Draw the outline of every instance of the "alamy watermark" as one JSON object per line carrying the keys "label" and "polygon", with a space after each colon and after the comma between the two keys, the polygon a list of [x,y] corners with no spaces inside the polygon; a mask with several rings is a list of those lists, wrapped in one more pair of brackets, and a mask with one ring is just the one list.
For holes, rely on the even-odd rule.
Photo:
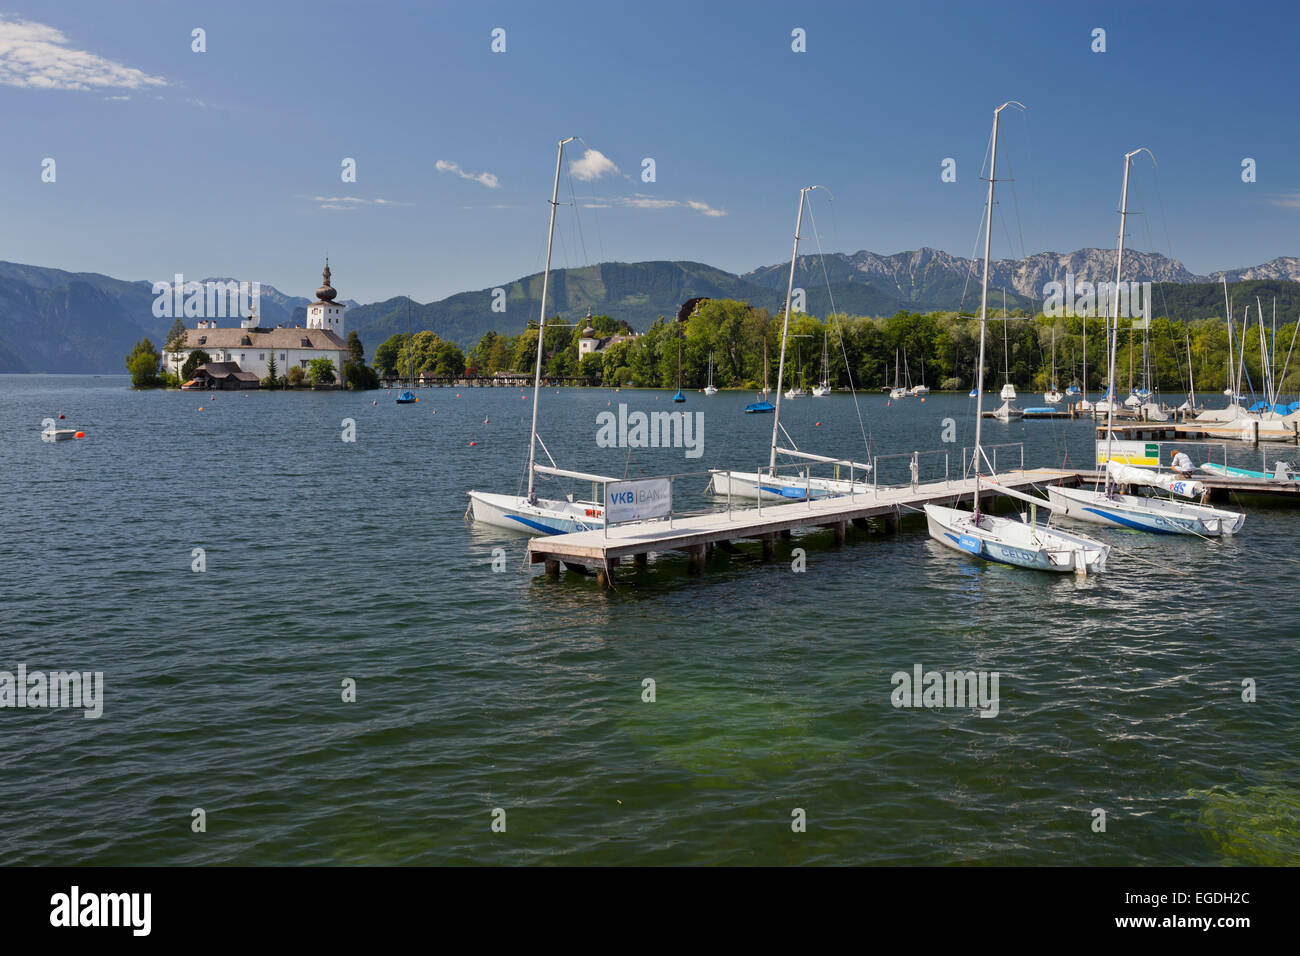
{"label": "alamy watermark", "polygon": [[1000,671],[924,671],[921,664],[914,664],[911,672],[899,670],[890,676],[894,688],[890,696],[894,708],[962,708],[979,709],[981,718],[997,717],[1000,709],[999,696]]}
{"label": "alamy watermark", "polygon": [[634,411],[629,414],[626,403],[620,403],[617,414],[607,410],[596,414],[596,445],[601,448],[685,448],[685,458],[692,459],[701,457],[704,449],[704,412],[652,412]]}
{"label": "alamy watermark", "polygon": [[152,293],[155,297],[152,309],[153,315],[158,318],[221,318],[248,317],[260,314],[260,282],[215,281],[211,280],[203,283],[184,280],[183,274],[176,273],[173,282],[159,281],[152,284]]}
{"label": "alamy watermark", "polygon": [[28,671],[25,663],[19,663],[16,672],[0,671],[0,708],[82,708],[86,719],[98,719],[103,713],[103,672]]}
{"label": "alamy watermark", "polygon": [[1151,315],[1151,282],[1102,282],[1076,281],[1074,274],[1067,274],[1065,282],[1050,281],[1043,286],[1044,305],[1043,314],[1048,318],[1103,317],[1111,315],[1113,301],[1118,297],[1119,317],[1142,319],[1149,322]]}

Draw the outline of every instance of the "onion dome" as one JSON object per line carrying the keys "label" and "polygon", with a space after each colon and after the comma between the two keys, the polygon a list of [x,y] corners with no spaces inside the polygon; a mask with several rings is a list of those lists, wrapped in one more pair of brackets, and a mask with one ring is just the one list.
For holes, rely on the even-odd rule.
{"label": "onion dome", "polygon": [[337,292],[331,285],[331,271],[328,264],[327,260],[322,274],[323,280],[323,284],[317,291],[318,300],[326,302],[330,302],[335,299]]}

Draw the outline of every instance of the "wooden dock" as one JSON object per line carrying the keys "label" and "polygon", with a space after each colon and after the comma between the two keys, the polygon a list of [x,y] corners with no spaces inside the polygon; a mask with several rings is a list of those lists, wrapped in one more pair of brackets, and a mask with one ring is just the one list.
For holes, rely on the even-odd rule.
{"label": "wooden dock", "polygon": [[[545,563],[548,574],[558,574],[561,563],[574,569],[594,569],[602,584],[608,587],[613,569],[627,556],[642,564],[650,552],[681,551],[689,555],[691,571],[701,571],[715,545],[729,551],[732,540],[761,540],[764,558],[774,554],[776,536],[787,536],[796,529],[831,529],[837,542],[843,542],[849,522],[862,528],[870,518],[883,521],[887,530],[896,530],[902,517],[921,509],[925,503],[950,503],[959,497],[970,498],[975,492],[974,478],[877,489],[859,494],[737,508],[652,522],[613,526],[609,529],[533,538],[528,543],[529,564]],[[1049,483],[1079,484],[1079,471],[1041,468],[1004,473],[996,477],[997,485],[1018,490]],[[986,478],[979,488],[986,508],[1001,494]]]}
{"label": "wooden dock", "polygon": [[[1273,427],[1276,423],[1266,422],[1262,428],[1259,422],[1220,423],[1187,421],[1181,422],[1160,422],[1116,423],[1113,428],[1116,439],[1127,440],[1168,441],[1207,439],[1222,441],[1240,441],[1248,444],[1269,443],[1280,443],[1300,445],[1300,423],[1290,423],[1287,428]],[[1098,440],[1105,440],[1106,426],[1100,423],[1097,427]]]}

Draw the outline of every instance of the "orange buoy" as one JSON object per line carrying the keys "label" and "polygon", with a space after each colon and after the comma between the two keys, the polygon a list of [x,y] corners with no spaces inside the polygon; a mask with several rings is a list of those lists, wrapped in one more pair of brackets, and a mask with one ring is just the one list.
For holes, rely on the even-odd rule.
{"label": "orange buoy", "polygon": [[205,409],[201,406],[199,406],[198,409],[198,411],[202,411]]}
{"label": "orange buoy", "polygon": [[819,427],[822,423],[819,421],[815,423],[815,426]]}
{"label": "orange buoy", "polygon": [[75,439],[81,439],[85,437],[85,433],[82,431],[77,431],[74,436]]}
{"label": "orange buoy", "polygon": [[472,440],[469,444],[471,448],[472,447],[476,446],[477,443],[473,441]]}
{"label": "orange buoy", "polygon": [[922,403],[924,403],[926,399],[925,398],[923,395],[920,400],[921,400]]}

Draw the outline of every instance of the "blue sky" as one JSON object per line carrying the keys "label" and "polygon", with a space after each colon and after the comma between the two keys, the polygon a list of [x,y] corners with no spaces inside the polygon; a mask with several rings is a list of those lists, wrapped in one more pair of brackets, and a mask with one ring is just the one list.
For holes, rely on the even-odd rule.
{"label": "blue sky", "polygon": [[[1199,274],[1300,253],[1300,125],[1294,45],[1300,14],[1286,4],[1124,3],[584,3],[86,2],[0,5],[0,112],[4,117],[0,259],[135,278],[230,275],[309,295],[328,250],[341,295],[365,302],[409,292],[421,301],[499,284],[541,268],[556,140],[578,134],[570,159],[595,148],[620,170],[590,181],[569,177],[579,209],[560,209],[556,263],[571,266],[607,260],[689,259],[740,272],[787,258],[799,186],[825,183],[836,199],[813,194],[824,249],[891,253],[927,245],[970,256],[984,196],[978,177],[994,106],[1013,97],[1029,107],[1024,116],[1006,114],[1004,147],[1017,183],[1001,192],[995,256],[1114,245],[1123,152],[1146,145],[1158,158],[1135,171],[1134,206],[1148,213],[1130,229],[1134,246],[1172,255]],[[1241,182],[1242,158],[1257,160],[1257,182]],[[357,160],[357,182],[339,179],[344,157]],[[957,162],[957,183],[939,181],[945,157]],[[491,53],[492,29],[506,30],[506,52]],[[655,159],[657,182],[640,181],[644,157]],[[1095,27],[1106,29],[1106,53],[1090,51]],[[193,28],[206,30],[207,52],[191,51]],[[791,51],[794,28],[806,30],[807,53]],[[56,160],[56,182],[40,181],[45,157]]]}

